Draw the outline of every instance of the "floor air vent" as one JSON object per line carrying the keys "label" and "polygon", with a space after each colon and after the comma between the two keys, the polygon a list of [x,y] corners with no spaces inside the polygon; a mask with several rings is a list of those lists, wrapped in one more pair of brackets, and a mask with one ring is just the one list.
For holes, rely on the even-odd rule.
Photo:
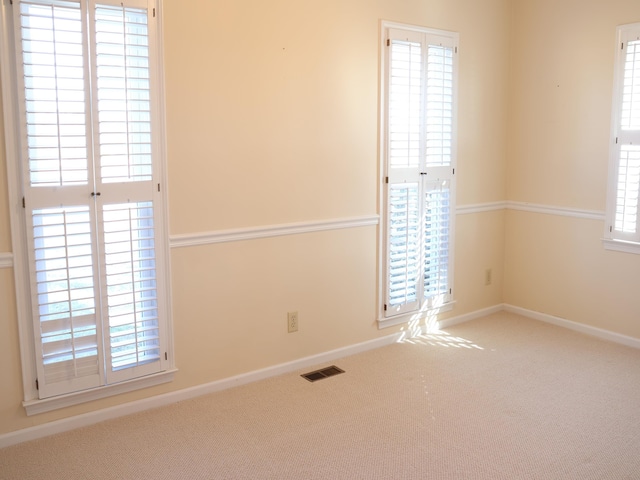
{"label": "floor air vent", "polygon": [[301,375],[304,378],[311,382],[313,382],[339,374],[344,373],[344,370],[340,369],[334,365],[329,367],[318,370]]}

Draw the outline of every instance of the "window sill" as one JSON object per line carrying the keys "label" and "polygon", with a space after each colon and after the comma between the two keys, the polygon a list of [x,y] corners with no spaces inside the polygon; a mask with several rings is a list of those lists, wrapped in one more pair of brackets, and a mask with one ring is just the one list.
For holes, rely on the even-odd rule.
{"label": "window sill", "polygon": [[87,390],[70,394],[62,395],[44,399],[39,399],[24,401],[23,405],[28,416],[34,415],[51,411],[116,395],[173,381],[177,369],[173,369],[167,371],[132,380],[120,383]]}
{"label": "window sill", "polygon": [[410,322],[414,322],[433,317],[445,312],[452,310],[456,302],[452,301],[445,304],[427,310],[407,313],[391,317],[378,319],[378,328],[381,329]]}
{"label": "window sill", "polygon": [[623,252],[625,253],[640,254],[640,243],[624,241],[620,240],[604,239],[602,241],[605,249],[607,250]]}

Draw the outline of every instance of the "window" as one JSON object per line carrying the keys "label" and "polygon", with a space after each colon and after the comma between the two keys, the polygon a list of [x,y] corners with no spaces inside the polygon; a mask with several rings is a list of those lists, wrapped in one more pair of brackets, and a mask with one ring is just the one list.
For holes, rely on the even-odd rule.
{"label": "window", "polygon": [[14,191],[21,193],[24,217],[11,225],[21,225],[27,247],[16,262],[28,278],[31,309],[19,317],[29,318],[32,337],[33,372],[25,372],[25,383],[35,374],[36,393],[25,387],[26,400],[45,399],[108,386],[155,375],[170,370],[167,239],[165,227],[161,97],[156,9],[154,1],[70,0],[13,0],[12,19],[4,18],[4,24],[13,23],[14,75],[11,88],[16,92],[15,117],[6,134],[15,138],[17,159]]}
{"label": "window", "polygon": [[455,125],[458,34],[384,22],[382,26],[382,99],[381,103],[383,134],[382,149],[382,182],[383,200],[382,211],[383,279],[381,287],[381,326],[407,321],[409,317],[452,307],[453,240],[455,203]]}
{"label": "window", "polygon": [[609,249],[640,253],[640,211],[639,207],[640,191],[640,23],[618,27],[617,33],[612,122],[612,132],[605,234],[605,247]]}

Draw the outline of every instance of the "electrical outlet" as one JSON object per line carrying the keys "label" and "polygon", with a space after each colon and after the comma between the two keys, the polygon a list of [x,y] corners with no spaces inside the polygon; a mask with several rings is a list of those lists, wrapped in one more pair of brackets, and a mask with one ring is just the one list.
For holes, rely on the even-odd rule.
{"label": "electrical outlet", "polygon": [[295,312],[288,312],[287,318],[288,320],[288,333],[298,332],[298,313],[297,311]]}
{"label": "electrical outlet", "polygon": [[485,286],[488,286],[492,284],[492,269],[486,269],[485,272]]}

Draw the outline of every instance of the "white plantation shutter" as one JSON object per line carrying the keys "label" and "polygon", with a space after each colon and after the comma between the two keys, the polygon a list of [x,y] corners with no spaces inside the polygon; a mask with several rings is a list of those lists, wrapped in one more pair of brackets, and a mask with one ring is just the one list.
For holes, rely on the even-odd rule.
{"label": "white plantation shutter", "polygon": [[151,49],[146,1],[134,0],[134,5],[118,2],[31,0],[18,2],[15,12],[16,40],[23,125],[24,194],[28,233],[39,395],[43,398],[114,383],[162,371],[166,349],[164,266],[157,259],[158,248],[165,240],[157,236],[163,210],[153,136],[154,126]]}
{"label": "white plantation shutter", "polygon": [[385,146],[384,151],[386,236],[384,240],[386,260],[384,294],[384,316],[389,317],[437,307],[451,300],[452,286],[452,251],[454,162],[455,158],[454,133],[455,86],[454,79],[456,35],[413,28],[404,29],[394,27],[384,30],[386,42],[385,59]]}
{"label": "white plantation shutter", "polygon": [[606,238],[628,242],[640,242],[640,40],[640,24],[619,27],[619,47],[616,65],[616,91],[614,95],[613,134],[611,161],[613,167],[610,181],[607,217],[608,232],[605,233]]}

